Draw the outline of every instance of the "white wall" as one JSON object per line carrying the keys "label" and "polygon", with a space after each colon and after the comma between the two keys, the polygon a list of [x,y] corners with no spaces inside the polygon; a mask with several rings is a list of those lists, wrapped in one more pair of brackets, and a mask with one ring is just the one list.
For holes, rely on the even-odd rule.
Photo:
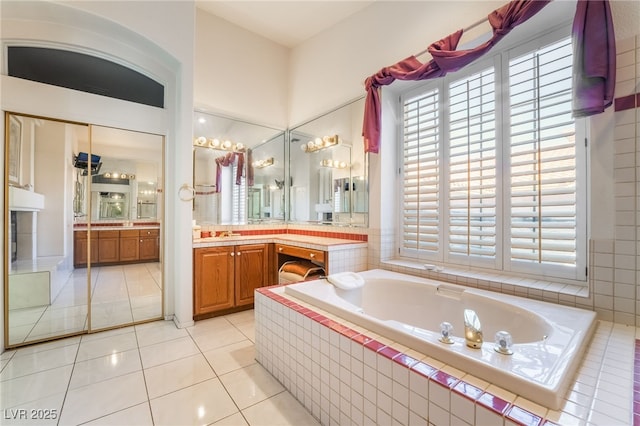
{"label": "white wall", "polygon": [[289,124],[296,124],[334,108],[339,105],[364,94],[364,80],[382,68],[423,50],[430,44],[464,26],[472,24],[506,2],[502,1],[457,1],[453,2],[437,1],[409,1],[377,2],[342,21],[332,28],[318,35],[292,50],[291,54],[289,86]]}
{"label": "white wall", "polygon": [[289,49],[284,47],[197,8],[196,19],[196,28],[194,82],[194,99],[196,108],[247,120],[259,124],[267,125],[282,129],[287,128],[287,92]]}
{"label": "white wall", "polygon": [[[43,2],[20,2],[2,1],[1,41],[50,46],[63,45],[74,50],[99,55],[119,62],[149,75],[165,85],[165,109],[154,108],[10,77],[3,74],[0,78],[1,89],[0,106],[3,111],[12,111],[165,135],[165,151],[172,162],[166,171],[166,216],[163,255],[165,262],[164,278],[166,287],[165,314],[174,315],[178,325],[189,325],[192,321],[191,203],[178,201],[178,188],[184,183],[191,182],[191,126],[193,111],[193,83],[195,7],[193,1],[178,1],[158,2],[151,7],[149,2],[69,2],[62,4]],[[3,48],[0,54],[0,63],[5,64]]]}

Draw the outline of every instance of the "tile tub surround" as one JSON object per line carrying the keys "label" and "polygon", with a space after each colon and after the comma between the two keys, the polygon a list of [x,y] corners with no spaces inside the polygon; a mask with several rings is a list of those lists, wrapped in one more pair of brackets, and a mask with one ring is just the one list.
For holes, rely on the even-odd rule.
{"label": "tile tub surround", "polygon": [[635,327],[600,321],[560,410],[550,410],[448,365],[378,336],[305,303],[284,295],[284,286],[259,289],[256,295],[256,359],[269,371],[323,424],[392,424],[474,425],[564,425],[573,424],[604,425],[628,425],[640,417],[639,404],[634,402],[634,386],[640,392],[640,372],[636,371],[635,381],[632,373],[634,364],[640,366],[640,359],[634,353],[639,332]]}

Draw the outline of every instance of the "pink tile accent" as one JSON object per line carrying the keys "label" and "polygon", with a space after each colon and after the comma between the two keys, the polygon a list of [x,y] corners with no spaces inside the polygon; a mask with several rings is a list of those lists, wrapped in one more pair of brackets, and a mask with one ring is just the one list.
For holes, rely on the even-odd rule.
{"label": "pink tile accent", "polygon": [[486,392],[478,398],[477,403],[495,412],[500,415],[504,415],[510,405],[510,403],[492,394]]}
{"label": "pink tile accent", "polygon": [[367,336],[362,334],[359,334],[355,336],[351,339],[358,343],[364,346],[369,342],[373,340],[373,339]]}
{"label": "pink tile accent", "polygon": [[532,413],[517,406],[512,406],[506,417],[524,426],[538,426],[541,424],[542,418]]}
{"label": "pink tile accent", "polygon": [[375,352],[377,352],[382,349],[386,347],[387,346],[376,340],[370,340],[369,342],[365,344],[365,347]]}
{"label": "pink tile accent", "polygon": [[360,334],[360,333],[350,328],[346,327],[340,333],[346,337],[350,339]]}
{"label": "pink tile accent", "polygon": [[389,359],[393,360],[396,356],[400,355],[400,352],[391,347],[387,346],[379,350],[378,353],[383,356]]}
{"label": "pink tile accent", "polygon": [[437,371],[439,371],[437,369],[427,364],[422,362],[418,362],[411,367],[411,370],[427,378],[428,378]]}
{"label": "pink tile accent", "polygon": [[633,392],[634,390],[633,399],[633,404],[634,426],[640,426],[640,340],[636,339],[635,343],[634,360],[634,377]]}
{"label": "pink tile accent", "polygon": [[614,109],[616,112],[634,108],[636,107],[636,94],[626,96],[617,98],[614,101]]}
{"label": "pink tile accent", "polygon": [[393,358],[393,361],[397,363],[407,367],[408,368],[410,368],[419,361],[416,359],[405,354],[401,353],[399,354]]}
{"label": "pink tile accent", "polygon": [[483,393],[483,390],[472,385],[464,381],[460,381],[454,386],[453,391],[473,401],[477,400]]}
{"label": "pink tile accent", "polygon": [[438,370],[437,372],[431,375],[430,380],[431,380],[449,389],[455,386],[455,384],[460,380],[456,378],[443,371]]}

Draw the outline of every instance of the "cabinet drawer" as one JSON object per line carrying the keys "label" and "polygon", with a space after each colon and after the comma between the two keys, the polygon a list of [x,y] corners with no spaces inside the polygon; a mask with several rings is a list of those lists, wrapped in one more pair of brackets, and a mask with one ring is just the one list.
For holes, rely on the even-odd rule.
{"label": "cabinet drawer", "polygon": [[323,251],[312,249],[293,246],[281,244],[276,244],[276,253],[283,254],[305,259],[312,260],[318,262],[325,263],[325,252]]}
{"label": "cabinet drawer", "polygon": [[87,239],[88,237],[88,231],[74,231],[74,237],[76,240],[81,239]]}
{"label": "cabinet drawer", "polygon": [[121,230],[123,231],[118,231],[120,232],[120,236],[121,238],[132,237],[138,237],[139,235],[139,230]]}
{"label": "cabinet drawer", "polygon": [[98,238],[102,239],[105,238],[119,238],[119,232],[121,231],[115,230],[101,230],[97,232],[98,236]]}
{"label": "cabinet drawer", "polygon": [[140,237],[151,236],[159,236],[159,229],[141,229],[143,230],[139,230],[139,235]]}

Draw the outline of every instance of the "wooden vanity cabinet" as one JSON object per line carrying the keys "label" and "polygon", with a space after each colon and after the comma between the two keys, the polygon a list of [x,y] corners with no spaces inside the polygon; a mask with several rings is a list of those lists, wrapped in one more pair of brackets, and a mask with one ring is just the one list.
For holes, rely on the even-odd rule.
{"label": "wooden vanity cabinet", "polygon": [[129,261],[134,261],[139,259],[139,230],[121,230],[120,235],[119,243],[120,255],[119,260],[124,262]]}
{"label": "wooden vanity cabinet", "polygon": [[254,244],[248,245],[236,246],[235,265],[235,302],[236,306],[240,306],[254,303],[254,289],[270,284],[269,279],[269,268],[267,244]]}
{"label": "wooden vanity cabinet", "polygon": [[[159,261],[160,243],[160,229],[123,229],[121,230],[95,230],[91,232],[91,265],[107,265],[154,261]],[[74,267],[85,267],[87,263],[87,248],[88,242],[87,231],[74,231]]]}
{"label": "wooden vanity cabinet", "polygon": [[98,238],[98,263],[114,263],[120,261],[120,251],[119,230],[102,230],[97,232]]}
{"label": "wooden vanity cabinet", "polygon": [[[87,252],[89,241],[87,231],[76,231],[74,234],[74,267],[85,267],[87,264],[87,258],[88,254]],[[91,241],[91,263],[98,263],[98,240],[94,238]]]}
{"label": "wooden vanity cabinet", "polygon": [[235,302],[234,287],[234,277],[235,273],[234,266],[235,246],[220,247],[202,248],[194,250],[194,315],[198,315],[210,313],[220,310],[232,308]]}
{"label": "wooden vanity cabinet", "polygon": [[194,249],[194,317],[234,308],[249,307],[254,303],[254,289],[271,284],[271,277],[269,273],[270,257],[270,244],[251,244],[249,245],[227,246]]}
{"label": "wooden vanity cabinet", "polygon": [[139,241],[139,260],[159,260],[159,229],[147,229],[145,230],[140,230],[139,233],[140,240]]}

